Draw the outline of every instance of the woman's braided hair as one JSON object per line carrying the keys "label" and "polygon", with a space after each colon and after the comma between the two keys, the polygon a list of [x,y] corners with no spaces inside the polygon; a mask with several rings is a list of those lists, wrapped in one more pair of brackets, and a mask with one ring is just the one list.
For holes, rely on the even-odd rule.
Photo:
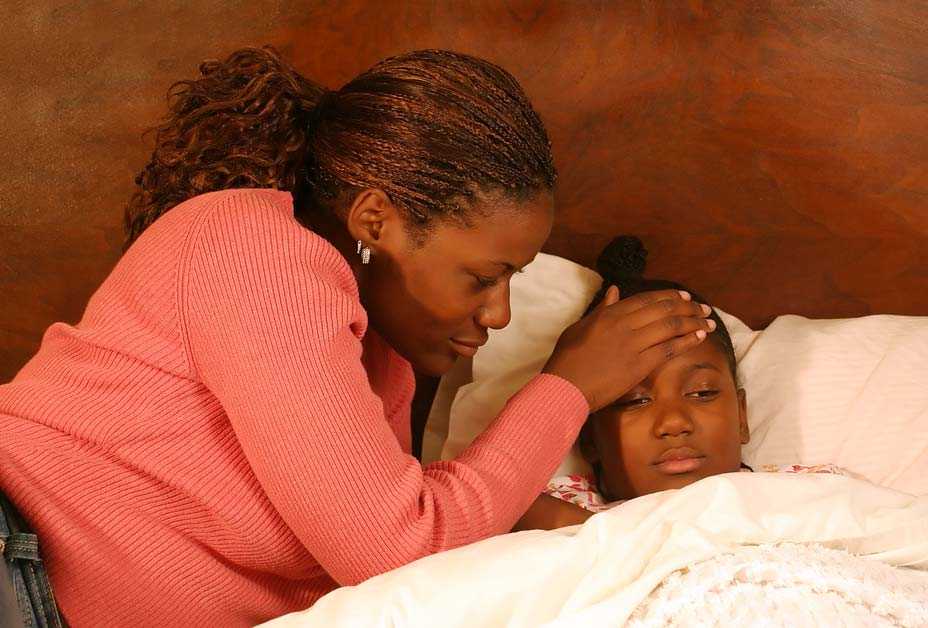
{"label": "woman's braided hair", "polygon": [[555,185],[556,173],[545,128],[515,79],[500,67],[472,56],[441,50],[421,50],[385,59],[333,93],[302,76],[269,47],[239,49],[224,60],[201,63],[199,78],[176,82],[169,92],[169,115],[157,128],[153,157],[136,179],[137,188],[125,212],[126,246],[168,209],[199,194],[236,187],[265,187],[293,192],[299,212],[332,211],[343,195],[369,188],[381,188],[404,213],[411,228],[425,231],[437,216],[464,219],[479,192],[498,192],[513,200],[525,200]]}

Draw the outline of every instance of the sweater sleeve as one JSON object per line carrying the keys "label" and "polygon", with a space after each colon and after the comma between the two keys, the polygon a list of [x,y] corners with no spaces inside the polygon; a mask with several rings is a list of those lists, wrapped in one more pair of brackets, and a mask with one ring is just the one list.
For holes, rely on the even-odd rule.
{"label": "sweater sleeve", "polygon": [[366,318],[348,267],[330,245],[299,225],[266,193],[223,196],[201,221],[191,238],[180,277],[179,303],[192,373],[218,398],[255,475],[275,509],[316,560],[339,584],[353,584],[423,556],[508,531],[538,494],[572,444],[589,408],[577,387],[552,375],[540,375],[514,396],[490,428],[456,459],[424,466],[402,450],[385,417],[381,399],[373,392],[361,359]]}

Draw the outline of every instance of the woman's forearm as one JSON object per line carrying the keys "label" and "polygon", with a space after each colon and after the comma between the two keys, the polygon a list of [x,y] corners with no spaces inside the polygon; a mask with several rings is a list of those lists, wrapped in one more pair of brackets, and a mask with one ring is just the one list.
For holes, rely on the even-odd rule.
{"label": "woman's forearm", "polygon": [[513,528],[513,531],[531,530],[535,529],[550,530],[572,525],[580,524],[586,521],[593,513],[571,503],[549,495],[542,494],[535,501],[525,514],[519,519]]}

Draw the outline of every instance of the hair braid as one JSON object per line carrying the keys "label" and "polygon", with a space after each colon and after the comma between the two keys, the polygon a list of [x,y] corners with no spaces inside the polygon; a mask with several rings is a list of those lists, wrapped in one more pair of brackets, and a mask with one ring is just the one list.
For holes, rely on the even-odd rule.
{"label": "hair braid", "polygon": [[201,193],[235,187],[270,187],[292,192],[297,199],[297,212],[336,211],[345,194],[371,188],[381,189],[404,211],[412,228],[425,229],[440,216],[464,218],[480,192],[499,192],[515,200],[524,200],[555,185],[556,173],[545,128],[515,79],[503,69],[483,59],[448,51],[421,50],[385,59],[334,92],[302,77],[270,47],[239,49],[223,61],[209,60],[200,65],[200,77],[174,84],[169,93],[169,114],[157,128],[153,155],[136,180],[138,187],[126,209],[127,246],[160,215],[177,204]]}

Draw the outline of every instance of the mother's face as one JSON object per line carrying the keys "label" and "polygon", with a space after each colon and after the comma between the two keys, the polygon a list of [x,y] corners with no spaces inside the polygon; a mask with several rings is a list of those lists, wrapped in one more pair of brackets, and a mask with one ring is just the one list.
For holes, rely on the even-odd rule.
{"label": "mother's face", "polygon": [[387,211],[375,242],[371,242],[373,253],[371,264],[361,270],[362,301],[368,312],[371,326],[419,372],[437,376],[447,372],[459,356],[471,357],[488,338],[488,329],[504,328],[510,320],[509,283],[512,275],[531,261],[547,239],[553,223],[553,195],[542,191],[533,199],[521,202],[506,200],[494,195],[484,197],[473,209],[470,227],[452,221],[439,220],[420,243],[405,229],[399,213]]}

